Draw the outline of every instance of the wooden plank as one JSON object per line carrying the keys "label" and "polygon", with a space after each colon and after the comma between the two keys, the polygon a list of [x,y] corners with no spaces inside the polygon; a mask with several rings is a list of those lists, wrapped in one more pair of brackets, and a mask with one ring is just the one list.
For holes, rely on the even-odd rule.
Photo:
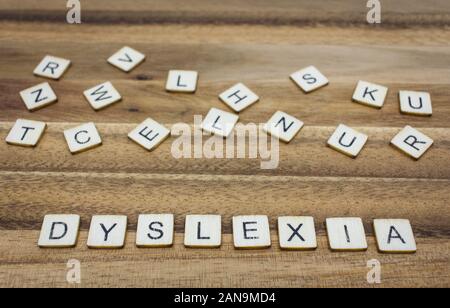
{"label": "wooden plank", "polygon": [[[194,159],[175,159],[172,154],[172,143],[178,136],[173,137],[161,145],[150,154],[128,139],[127,135],[137,124],[96,124],[104,142],[102,146],[94,150],[74,156],[69,152],[62,133],[65,128],[75,126],[76,124],[51,123],[37,148],[33,149],[24,149],[0,143],[0,151],[3,157],[0,163],[0,170],[10,171],[97,172],[159,173],[178,174],[225,174],[311,176],[368,177],[401,178],[422,178],[449,179],[450,167],[448,160],[450,153],[450,145],[447,141],[449,129],[423,129],[423,132],[435,140],[435,145],[421,160],[417,161],[411,159],[389,145],[390,141],[400,129],[396,128],[356,128],[362,132],[368,134],[371,138],[365,148],[356,160],[347,157],[327,147],[326,142],[334,131],[335,127],[305,127],[299,136],[288,145],[280,144],[280,162],[277,169],[269,170],[261,170],[261,159]],[[0,125],[0,139],[4,139],[13,123]],[[205,137],[205,142],[211,137]],[[167,128],[172,125],[166,123]]]}
{"label": "wooden plank", "polygon": [[129,228],[136,229],[138,215],[166,212],[176,214],[176,231],[184,233],[184,219],[186,214],[219,214],[223,216],[224,232],[231,233],[231,216],[257,214],[270,216],[272,228],[276,228],[276,220],[278,216],[312,215],[316,218],[319,230],[323,230],[326,217],[352,216],[363,217],[368,233],[372,233],[372,218],[406,218],[411,220],[415,230],[419,235],[448,238],[450,234],[447,228],[450,215],[446,209],[450,199],[450,180],[390,179],[358,178],[244,176],[228,175],[187,175],[108,173],[95,174],[87,173],[0,172],[0,183],[4,192],[0,197],[0,229],[10,230],[23,229],[39,229],[45,214],[78,214],[82,216],[82,228],[87,229],[92,215],[101,214],[129,215]]}
{"label": "wooden plank", "polygon": [[[325,0],[319,0],[312,2],[305,0],[280,0],[275,2],[268,0],[253,0],[247,1],[231,0],[223,3],[204,0],[196,0],[190,1],[189,5],[180,0],[170,1],[159,0],[153,1],[135,0],[131,3],[118,0],[99,0],[83,3],[83,14],[86,22],[93,23],[155,23],[159,24],[170,23],[201,24],[254,24],[277,25],[307,25],[330,24],[342,26],[365,25],[367,12],[366,3],[358,0],[348,0],[330,3]],[[383,25],[396,27],[427,26],[445,26],[450,17],[450,5],[444,1],[436,0],[427,3],[417,0],[398,0],[383,3]],[[43,0],[38,2],[31,0],[25,0],[18,3],[11,0],[4,0],[0,5],[0,16],[2,20],[9,20],[65,22],[65,4],[54,0]]]}
{"label": "wooden plank", "polygon": [[[121,250],[99,251],[86,249],[87,232],[82,232],[77,249],[63,250],[41,250],[34,244],[39,234],[35,231],[3,231],[0,241],[0,287],[74,287],[66,282],[66,265],[69,259],[78,259],[81,263],[81,287],[191,287],[307,287],[374,287],[367,283],[366,277],[369,270],[366,263],[373,258],[379,260],[382,265],[382,287],[408,287],[412,285],[419,287],[446,287],[450,285],[449,259],[450,245],[447,240],[418,238],[419,252],[413,255],[382,255],[377,252],[374,238],[369,238],[369,251],[360,253],[333,253],[328,250],[326,237],[319,236],[318,241],[319,247],[317,251],[307,252],[292,252],[280,251],[276,243],[271,249],[250,251],[236,251],[233,247],[231,235],[225,235],[222,248],[209,250],[187,249],[183,246],[183,237],[180,233],[176,235],[174,248],[165,249],[137,249],[134,244],[135,236],[133,232],[128,233],[126,249]],[[273,233],[272,240],[277,243],[277,236]]]}

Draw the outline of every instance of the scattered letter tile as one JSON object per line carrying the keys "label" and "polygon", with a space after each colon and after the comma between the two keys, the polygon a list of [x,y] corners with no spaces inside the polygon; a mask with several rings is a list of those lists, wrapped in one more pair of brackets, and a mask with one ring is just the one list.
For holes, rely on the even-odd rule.
{"label": "scattered letter tile", "polygon": [[39,239],[38,246],[42,248],[68,248],[75,247],[77,242],[80,223],[80,216],[76,215],[46,215],[44,219]]}
{"label": "scattered letter tile", "polygon": [[264,131],[273,136],[280,139],[284,142],[288,143],[297,135],[304,125],[303,122],[283,112],[277,111],[272,117],[264,127]]}
{"label": "scattered letter tile", "polygon": [[259,97],[247,87],[244,84],[240,83],[234,86],[221,94],[219,97],[223,102],[236,112],[240,112],[254,104],[259,101]]}
{"label": "scattered letter tile", "polygon": [[386,97],[388,92],[388,88],[383,86],[363,81],[359,81],[357,87],[353,96],[354,101],[368,106],[378,108],[382,108],[385,102]]}
{"label": "scattered letter tile", "polygon": [[278,225],[280,246],[282,249],[297,250],[308,250],[317,248],[317,243],[314,219],[313,217],[279,217],[278,221]]}
{"label": "scattered letter tile", "polygon": [[140,215],[138,221],[137,231],[136,236],[136,245],[139,247],[147,248],[156,247],[169,247],[173,245],[174,239],[174,215],[170,214],[159,214],[155,215]]}
{"label": "scattered letter tile", "polygon": [[43,83],[20,92],[20,95],[28,110],[33,111],[40,109],[54,103],[58,100],[56,95],[48,83]]}
{"label": "scattered letter tile", "polygon": [[368,136],[364,134],[360,133],[356,131],[351,128],[344,125],[339,125],[334,133],[328,141],[328,145],[332,148],[338,151],[351,157],[356,158],[359,154],[368,140]]}
{"label": "scattered letter tile", "polygon": [[88,123],[77,127],[64,131],[64,135],[69,147],[70,152],[74,154],[82,152],[96,147],[101,145],[102,141],[100,136],[96,128],[94,123]]}
{"label": "scattered letter tile", "polygon": [[172,70],[169,73],[166,85],[166,90],[169,92],[191,93],[195,93],[197,88],[198,76],[198,72],[194,71]]}
{"label": "scattered letter tile", "polygon": [[326,224],[328,237],[331,249],[335,251],[362,251],[367,250],[368,246],[364,228],[361,218],[331,218],[326,220]]}
{"label": "scattered letter tile", "polygon": [[103,248],[107,249],[118,248],[123,248],[125,244],[125,239],[127,227],[127,216],[106,216],[93,216],[91,222],[88,239],[88,244],[87,244],[89,248]]}
{"label": "scattered letter tile", "polygon": [[71,61],[61,58],[50,56],[45,56],[44,58],[36,68],[34,72],[35,75],[52,79],[59,80],[69,67],[71,63]]}
{"label": "scattered letter tile", "polygon": [[44,132],[46,127],[46,123],[21,119],[18,119],[6,138],[6,142],[9,144],[21,146],[32,147],[36,146],[41,138]]}
{"label": "scattered letter tile", "polygon": [[189,215],[186,217],[185,232],[185,246],[193,248],[217,248],[221,246],[222,238],[221,215]]}
{"label": "scattered letter tile", "polygon": [[308,93],[318,89],[325,86],[329,83],[328,79],[316,68],[314,66],[310,66],[295,73],[291,75],[291,79],[305,92]]}
{"label": "scattered letter tile", "polygon": [[155,148],[159,145],[166,139],[170,136],[170,130],[153,120],[149,118],[141,124],[130,133],[129,133],[128,137],[149,151],[153,150]]}
{"label": "scattered letter tile", "polygon": [[129,47],[124,47],[116,53],[107,60],[112,65],[128,73],[145,60],[145,55]]}
{"label": "scattered letter tile", "polygon": [[239,119],[237,115],[230,113],[214,108],[212,108],[204,120],[202,124],[202,128],[204,131],[224,137],[228,137],[232,132]]}
{"label": "scattered letter tile", "polygon": [[415,129],[407,125],[391,142],[392,144],[406,154],[411,156],[417,160],[422,157],[425,153],[433,144],[433,140],[427,136]]}
{"label": "scattered letter tile", "polygon": [[271,237],[269,223],[267,216],[238,216],[233,218],[233,228],[234,246],[239,249],[246,249],[269,248],[271,245]]}
{"label": "scattered letter tile", "polygon": [[114,87],[111,82],[107,82],[102,84],[85,91],[84,95],[94,110],[100,110],[108,106],[120,101],[122,99],[119,93]]}
{"label": "scattered letter tile", "polygon": [[389,253],[415,253],[417,249],[416,243],[411,225],[409,220],[397,219],[375,219],[374,222],[374,226],[378,247],[380,252]]}
{"label": "scattered letter tile", "polygon": [[425,92],[405,91],[400,91],[399,95],[400,97],[400,101],[401,109],[402,113],[413,115],[424,116],[431,116],[433,112],[432,107],[431,97],[429,93]]}

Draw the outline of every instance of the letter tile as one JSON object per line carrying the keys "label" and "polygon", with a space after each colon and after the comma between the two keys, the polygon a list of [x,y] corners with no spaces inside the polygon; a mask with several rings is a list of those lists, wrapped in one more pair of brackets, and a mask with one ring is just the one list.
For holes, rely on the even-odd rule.
{"label": "letter tile", "polygon": [[250,249],[267,248],[271,247],[271,237],[269,223],[267,216],[237,216],[233,218],[233,230],[234,244],[235,248],[240,249]]}
{"label": "letter tile", "polygon": [[122,248],[124,247],[127,227],[127,216],[118,216],[100,215],[98,216],[93,216],[91,222],[88,238],[88,242],[87,244],[89,248],[107,249]]}
{"label": "letter tile", "polygon": [[327,231],[330,247],[333,251],[364,251],[368,249],[368,246],[363,223],[361,218],[330,218],[326,220],[326,225]]}
{"label": "letter tile", "polygon": [[282,249],[293,250],[311,250],[317,248],[317,241],[314,221],[314,217],[295,217],[279,217],[278,221],[278,225],[280,246]]}
{"label": "letter tile", "polygon": [[338,127],[331,137],[328,142],[328,146],[342,153],[351,157],[356,158],[359,154],[365,145],[368,139],[367,135],[360,133],[356,131],[351,128],[341,124]]}
{"label": "letter tile", "polygon": [[80,126],[64,131],[64,135],[69,147],[70,153],[75,154],[92,149],[101,145],[102,141],[100,136],[94,123],[87,123]]}
{"label": "letter tile", "polygon": [[421,116],[431,116],[433,113],[431,98],[430,94],[426,92],[406,91],[401,91],[399,92],[401,111],[402,113],[407,114]]}
{"label": "letter tile", "polygon": [[45,215],[38,243],[38,246],[42,248],[71,248],[76,246],[78,237],[80,222],[80,216],[76,215]]}
{"label": "letter tile", "polygon": [[37,145],[43,135],[46,128],[46,123],[42,122],[26,120],[22,119],[18,119],[9,133],[6,139],[7,144],[28,147],[33,147]]}
{"label": "letter tile", "polygon": [[121,49],[108,59],[108,63],[116,67],[125,72],[129,72],[131,71],[145,60],[146,56],[132,48],[126,46]]}
{"label": "letter tile", "polygon": [[28,110],[33,111],[43,108],[57,102],[58,98],[49,84],[50,83],[44,83],[37,85],[27,89],[20,92],[20,95]]}
{"label": "letter tile", "polygon": [[85,97],[94,110],[100,110],[120,101],[122,98],[118,91],[114,87],[111,82],[106,82],[96,86],[84,92]]}
{"label": "letter tile", "polygon": [[229,136],[232,132],[239,119],[239,116],[214,108],[212,108],[204,120],[201,127],[205,131],[225,138]]}
{"label": "letter tile", "polygon": [[170,136],[170,130],[150,118],[148,118],[129,134],[128,137],[149,151],[153,150],[165,140]]}
{"label": "letter tile", "polygon": [[155,215],[140,215],[138,221],[137,231],[136,236],[136,243],[137,247],[148,248],[155,248],[172,247],[174,240],[174,215],[170,214],[157,214]]}
{"label": "letter tile", "polygon": [[219,99],[223,102],[233,110],[238,113],[249,107],[259,101],[259,97],[247,87],[244,84],[240,83],[235,85],[231,88],[220,94]]}
{"label": "letter tile", "polygon": [[189,93],[195,93],[197,88],[198,76],[198,72],[194,71],[171,70],[168,75],[166,86],[166,91],[170,92]]}
{"label": "letter tile", "polygon": [[325,86],[329,84],[328,80],[315,66],[311,66],[292,74],[291,78],[305,93],[309,93]]}
{"label": "letter tile", "polygon": [[359,81],[359,82],[353,96],[353,101],[363,104],[367,106],[378,108],[382,108],[385,102],[387,96],[388,88],[383,86],[371,83],[364,81]]}
{"label": "letter tile", "polygon": [[403,253],[415,253],[417,250],[416,242],[415,240],[413,231],[409,220],[399,219],[376,219],[374,222],[374,227],[379,251],[385,253],[392,253],[396,254]]}
{"label": "letter tile", "polygon": [[46,55],[44,58],[36,68],[33,73],[38,76],[56,80],[59,80],[71,65],[71,61],[66,59]]}
{"label": "letter tile", "polygon": [[434,141],[432,139],[415,129],[410,126],[406,126],[391,142],[391,144],[406,154],[412,157],[417,160],[421,158],[428,150],[432,146]]}
{"label": "letter tile", "polygon": [[217,248],[221,246],[222,238],[221,215],[189,215],[186,217],[185,232],[185,246],[192,248]]}
{"label": "letter tile", "polygon": [[269,134],[281,140],[286,143],[288,143],[293,140],[303,127],[305,123],[288,114],[280,111],[277,111],[272,117],[264,126],[264,131]]}

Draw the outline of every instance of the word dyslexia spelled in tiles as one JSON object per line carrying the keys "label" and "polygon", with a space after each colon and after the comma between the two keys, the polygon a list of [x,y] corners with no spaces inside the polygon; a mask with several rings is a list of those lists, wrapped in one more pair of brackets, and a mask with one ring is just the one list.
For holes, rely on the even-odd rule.
{"label": "word dyslexia spelled in tiles", "polygon": [[[375,219],[374,225],[378,248],[380,252],[389,253],[415,253],[417,249],[413,231],[409,221],[400,219]],[[239,249],[266,249],[272,246],[270,226],[268,217],[263,215],[233,216],[232,223],[234,248]],[[279,245],[281,249],[290,250],[315,250],[318,246],[314,219],[311,217],[287,216],[278,218],[278,229]],[[369,249],[362,220],[358,218],[328,218],[326,223],[329,245],[333,251],[363,251]],[[87,242],[88,248],[101,249],[119,249],[125,246],[127,227],[127,216],[101,215],[92,217]],[[136,236],[136,246],[142,248],[158,248],[171,247],[174,243],[174,216],[170,214],[139,215]],[[64,248],[76,246],[80,224],[80,217],[76,215],[46,215],[44,219],[38,243],[39,248]],[[187,215],[185,222],[184,246],[188,248],[219,248],[222,244],[222,219],[220,215]]]}

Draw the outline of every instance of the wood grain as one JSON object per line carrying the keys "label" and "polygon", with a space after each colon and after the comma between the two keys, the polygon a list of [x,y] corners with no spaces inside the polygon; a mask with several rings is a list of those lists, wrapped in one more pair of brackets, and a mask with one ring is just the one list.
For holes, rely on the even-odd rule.
{"label": "wood grain", "polygon": [[[82,287],[366,287],[367,261],[374,258],[382,263],[383,287],[450,287],[450,281],[450,140],[450,71],[447,64],[450,54],[450,2],[441,0],[426,1],[408,0],[383,2],[383,24],[373,27],[365,23],[366,5],[356,0],[338,2],[295,0],[226,1],[193,0],[187,5],[183,1],[105,0],[83,2],[83,25],[65,25],[65,2],[50,0],[2,0],[0,6],[0,139],[4,139],[17,118],[47,121],[50,127],[36,149],[25,149],[0,142],[0,287],[71,287],[65,280],[67,260],[74,258],[82,261]],[[261,170],[260,159],[175,159],[170,152],[175,135],[150,154],[127,139],[127,133],[148,116],[168,126],[178,123],[193,125],[195,115],[205,115],[211,107],[227,108],[216,96],[235,82],[244,82],[262,98],[260,102],[241,114],[241,123],[264,123],[279,109],[301,118],[307,125],[290,145],[281,144],[279,168],[272,170]],[[74,64],[60,82],[50,82],[60,101],[48,108],[30,114],[20,100],[19,91],[44,80],[32,75],[33,69],[46,53],[69,58]],[[406,218],[411,220],[418,243],[418,253],[413,255],[383,255],[376,251],[372,223],[374,218]],[[276,218],[283,215],[310,215],[315,217],[319,236],[319,250],[312,252],[282,252],[277,245]],[[329,251],[323,223],[327,217],[356,216],[363,218],[369,239],[369,251],[362,253],[333,253]],[[41,250],[36,245],[43,216],[50,213],[72,213],[82,215],[82,230],[79,245],[75,249]],[[95,214],[124,214],[130,218],[126,249],[115,251],[94,251],[86,249],[86,238],[90,217]],[[231,217],[239,214],[264,214],[270,217],[274,245],[271,249],[246,252],[232,249]],[[157,212],[175,213],[176,245],[170,249],[136,249],[134,239],[138,214]],[[185,214],[223,214],[224,246],[216,250],[193,250],[182,247]],[[326,141],[339,123],[345,123],[369,135],[369,142],[357,159],[350,159],[326,147]],[[419,161],[412,160],[389,145],[390,140],[405,125],[415,126],[435,140],[433,148]],[[78,155],[70,155],[63,137],[62,130],[89,121],[96,123],[104,142],[100,148]],[[429,119],[399,114],[398,90],[424,90],[432,94],[434,113]],[[390,87],[386,106],[380,111],[350,102],[354,89],[360,78]],[[100,112],[93,111],[81,95],[84,90],[106,80],[112,81],[124,98],[122,102]],[[163,91],[169,69],[191,69],[200,71],[199,89],[195,95],[173,95]],[[311,64],[316,65],[331,81],[329,86],[309,95],[304,94],[287,78],[291,72]],[[148,60],[130,74],[124,74],[106,63],[106,59],[123,45],[129,45],[147,54]]]}

